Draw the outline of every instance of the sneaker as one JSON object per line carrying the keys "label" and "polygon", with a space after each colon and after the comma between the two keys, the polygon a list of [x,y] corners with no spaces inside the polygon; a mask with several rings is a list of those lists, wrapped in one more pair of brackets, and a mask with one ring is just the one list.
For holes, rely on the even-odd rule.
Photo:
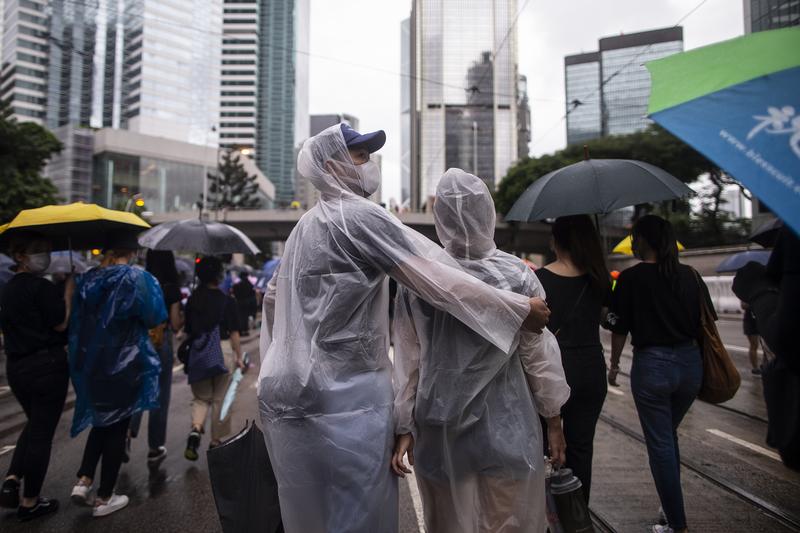
{"label": "sneaker", "polygon": [[665,513],[663,509],[663,507],[659,507],[658,514],[658,523],[661,525],[667,525],[668,521]]}
{"label": "sneaker", "polygon": [[652,526],[651,532],[654,533],[674,533],[674,531],[671,527],[664,525],[659,524]]}
{"label": "sneaker", "polygon": [[199,432],[193,429],[188,436],[186,449],[184,455],[187,460],[194,461],[198,460],[199,455],[197,450],[200,444],[201,436]]}
{"label": "sneaker", "polygon": [[37,503],[32,507],[28,507],[20,506],[17,512],[17,516],[20,521],[24,522],[56,512],[58,510],[59,504],[58,500],[39,497]]}
{"label": "sneaker", "polygon": [[19,493],[20,485],[19,481],[15,479],[6,479],[3,483],[0,489],[0,507],[11,508],[15,508],[19,507],[20,501]]}
{"label": "sneaker", "polygon": [[92,485],[87,485],[84,481],[80,480],[73,488],[71,494],[71,500],[74,504],[86,506],[93,505],[95,500],[92,494]]}
{"label": "sneaker", "polygon": [[92,513],[94,517],[99,517],[106,516],[120,510],[128,505],[129,499],[127,496],[123,495],[112,494],[108,500],[104,501],[97,498]]}
{"label": "sneaker", "polygon": [[130,459],[131,443],[131,437],[127,435],[125,442],[125,446],[122,458],[122,463],[128,463]]}
{"label": "sneaker", "polygon": [[160,446],[154,450],[149,450],[147,458],[148,463],[155,463],[160,461],[165,458],[167,454],[167,450],[165,446]]}

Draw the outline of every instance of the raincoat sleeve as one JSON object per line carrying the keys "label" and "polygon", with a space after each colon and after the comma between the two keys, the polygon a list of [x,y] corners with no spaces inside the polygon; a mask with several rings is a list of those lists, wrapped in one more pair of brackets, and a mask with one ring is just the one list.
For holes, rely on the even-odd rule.
{"label": "raincoat sleeve", "polygon": [[276,268],[270,280],[267,285],[263,300],[262,309],[262,315],[259,350],[263,362],[267,351],[272,341],[272,329],[274,321],[275,307],[277,287],[277,279],[280,268]]}
{"label": "raincoat sleeve", "polygon": [[411,296],[407,290],[401,288],[398,292],[395,302],[394,329],[394,362],[393,367],[395,399],[394,405],[395,421],[395,434],[399,435],[414,432],[415,428],[414,417],[414,408],[419,380],[420,358],[420,345],[411,310]]}
{"label": "raincoat sleeve", "polygon": [[421,235],[406,227],[377,205],[369,204],[369,208],[357,208],[344,229],[364,261],[386,273],[434,307],[452,315],[506,353],[512,353],[517,345],[520,328],[530,311],[529,297],[493,288],[461,270],[453,260],[439,247]]}
{"label": "raincoat sleeve", "polygon": [[[546,327],[541,334],[537,334],[525,331],[521,332],[518,352],[523,366],[536,409],[546,419],[560,414],[561,408],[569,398],[570,388],[567,384],[556,337]],[[532,297],[547,298],[544,290],[533,272],[528,272],[525,283],[526,293]]]}

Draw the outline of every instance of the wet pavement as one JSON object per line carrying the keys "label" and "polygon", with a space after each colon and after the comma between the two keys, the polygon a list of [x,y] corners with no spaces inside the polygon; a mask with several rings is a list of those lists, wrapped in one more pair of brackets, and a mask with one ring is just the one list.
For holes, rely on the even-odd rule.
{"label": "wet pavement", "polygon": [[[765,443],[766,423],[760,380],[750,374],[745,340],[739,320],[721,320],[718,324],[725,343],[741,371],[743,383],[736,397],[721,407],[696,401],[679,430],[684,468],[683,483],[690,530],[700,532],[767,532],[800,531],[800,474],[787,470]],[[190,391],[184,374],[178,368],[174,375],[167,447],[170,453],[158,469],[147,468],[145,428],[133,444],[131,462],[123,466],[116,491],[132,498],[129,507],[107,518],[92,519],[90,509],[73,506],[68,498],[80,460],[86,433],[72,440],[67,433],[73,410],[66,409],[55,438],[53,456],[43,494],[60,499],[63,508],[55,515],[31,523],[19,525],[12,512],[0,512],[0,531],[11,532],[111,531],[116,532],[221,531],[209,484],[205,453],[195,464],[185,460],[182,454],[190,421],[189,412]],[[619,378],[620,387],[609,392],[595,441],[594,479],[591,506],[608,524],[610,531],[642,532],[657,519],[658,500],[649,469],[627,377]],[[0,471],[5,471],[16,436],[14,398],[0,389]],[[421,531],[421,504],[412,478],[400,482],[400,532],[405,533]],[[245,376],[234,409],[232,428],[236,431],[257,416],[254,385],[257,373],[256,368]],[[257,336],[250,336],[243,348],[253,354],[257,352]],[[623,373],[630,368],[630,348],[622,360]]]}

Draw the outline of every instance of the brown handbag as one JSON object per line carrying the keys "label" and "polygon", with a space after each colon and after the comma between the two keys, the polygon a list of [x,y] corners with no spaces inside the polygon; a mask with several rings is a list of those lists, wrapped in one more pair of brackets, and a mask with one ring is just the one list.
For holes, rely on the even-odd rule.
{"label": "brown handbag", "polygon": [[730,400],[736,393],[741,383],[741,378],[739,373],[724,345],[717,329],[713,314],[709,306],[702,287],[702,280],[695,270],[695,275],[698,282],[700,306],[700,329],[697,340],[700,345],[703,363],[703,378],[698,398],[708,403],[717,404]]}

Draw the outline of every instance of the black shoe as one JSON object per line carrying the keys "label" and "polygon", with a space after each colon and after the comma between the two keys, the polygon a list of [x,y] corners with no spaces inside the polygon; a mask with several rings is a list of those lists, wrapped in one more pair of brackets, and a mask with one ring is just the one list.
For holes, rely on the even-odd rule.
{"label": "black shoe", "polygon": [[189,435],[187,441],[187,446],[184,455],[187,460],[194,461],[198,460],[199,455],[197,450],[200,444],[201,436],[199,432],[195,430],[192,430]]}
{"label": "black shoe", "polygon": [[151,449],[148,453],[147,460],[149,464],[153,464],[159,462],[165,458],[167,454],[167,450],[165,446],[160,446],[154,450]]}
{"label": "black shoe", "polygon": [[37,502],[33,507],[26,507],[20,506],[17,512],[17,516],[19,520],[24,522],[27,521],[56,512],[58,510],[59,504],[58,500],[40,497]]}
{"label": "black shoe", "polygon": [[125,446],[122,458],[122,463],[128,463],[130,460],[131,441],[131,437],[127,435],[125,442]]}
{"label": "black shoe", "polygon": [[15,508],[19,507],[20,501],[19,494],[20,484],[18,480],[12,479],[8,479],[4,481],[0,490],[0,507],[9,508]]}

